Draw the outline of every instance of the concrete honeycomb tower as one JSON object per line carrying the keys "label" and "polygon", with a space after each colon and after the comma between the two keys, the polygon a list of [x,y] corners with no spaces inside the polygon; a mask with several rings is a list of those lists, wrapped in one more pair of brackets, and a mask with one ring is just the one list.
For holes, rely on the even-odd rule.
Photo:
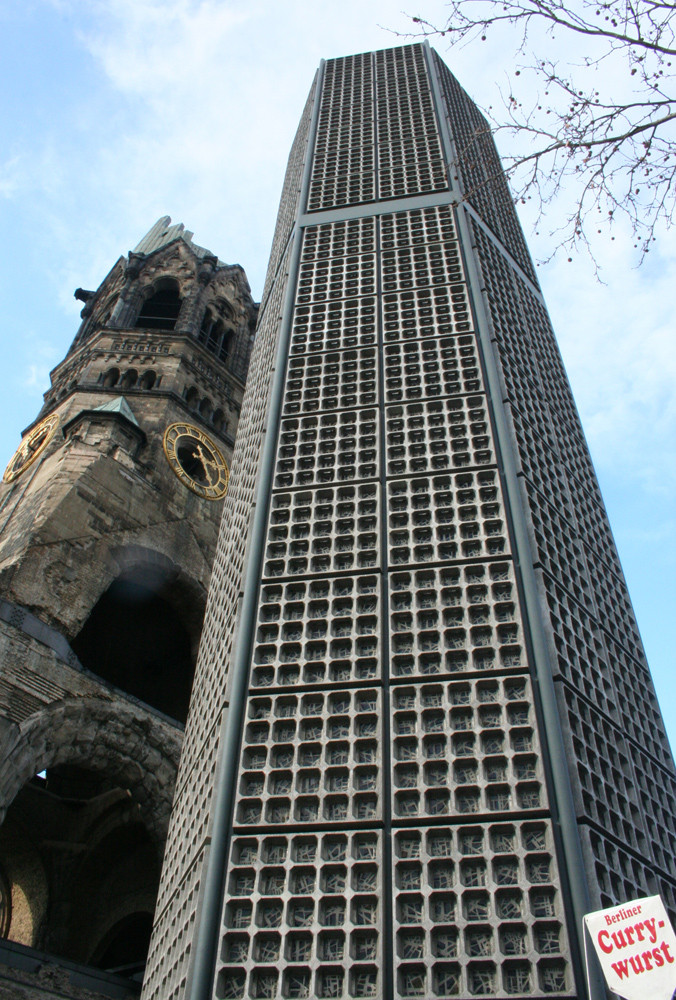
{"label": "concrete honeycomb tower", "polygon": [[144,990],[148,1000],[267,1000],[372,997],[381,999],[586,998],[579,934],[583,912],[658,891],[674,913],[676,808],[674,768],[601,496],[554,336],[487,123],[446,67],[426,44],[328,60],[318,71],[291,151],[216,555]]}
{"label": "concrete honeycomb tower", "polygon": [[76,291],[84,303],[83,322],[66,357],[53,372],[44,405],[8,466],[0,492],[0,813],[0,996],[9,980],[27,996],[41,996],[46,982],[68,996],[75,982],[88,991],[118,995],[136,991],[145,960],[176,773],[211,568],[257,314],[243,269],[222,263],[168,218],[161,218],[133,252],[119,259],[96,292]]}

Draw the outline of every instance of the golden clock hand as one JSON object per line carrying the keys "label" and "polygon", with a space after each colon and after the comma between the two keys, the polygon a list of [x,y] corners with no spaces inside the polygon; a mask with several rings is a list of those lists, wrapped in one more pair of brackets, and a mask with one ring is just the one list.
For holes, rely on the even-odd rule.
{"label": "golden clock hand", "polygon": [[[204,452],[201,445],[197,445],[197,452],[205,470],[205,473],[209,476],[210,484],[212,484],[218,480],[219,471],[217,462],[207,457]],[[209,468],[213,471],[209,475]]]}

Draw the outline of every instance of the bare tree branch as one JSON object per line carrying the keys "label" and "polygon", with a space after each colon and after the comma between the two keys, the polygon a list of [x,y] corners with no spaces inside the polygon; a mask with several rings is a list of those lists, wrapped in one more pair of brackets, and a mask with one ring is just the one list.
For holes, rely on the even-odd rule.
{"label": "bare tree branch", "polygon": [[[490,126],[478,132],[458,155],[477,159],[487,131],[506,133],[513,147],[505,162],[516,200],[534,202],[540,221],[553,200],[563,194],[572,202],[563,228],[557,232],[556,249],[590,248],[595,234],[611,229],[620,218],[627,219],[639,253],[649,252],[659,226],[670,226],[676,204],[676,92],[672,61],[676,60],[675,0],[450,0],[446,24],[438,26],[420,17],[412,17],[417,34],[442,36],[453,45],[487,39],[487,32],[514,29],[514,51],[525,63],[517,65],[502,96],[503,113],[489,109]],[[563,65],[529,50],[538,28],[540,41],[549,35],[558,45],[567,36],[580,38],[584,51]]]}

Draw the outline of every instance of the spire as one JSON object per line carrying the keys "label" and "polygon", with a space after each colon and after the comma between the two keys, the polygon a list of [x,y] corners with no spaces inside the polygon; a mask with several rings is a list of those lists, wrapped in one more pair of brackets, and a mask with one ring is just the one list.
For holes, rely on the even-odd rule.
{"label": "spire", "polygon": [[[150,254],[167,245],[177,239],[182,239],[188,245],[198,258],[217,256],[207,249],[197,245],[192,240],[193,232],[186,230],[183,223],[171,225],[171,216],[164,216],[159,219],[133,250],[132,253]],[[218,265],[222,265],[221,260]]]}

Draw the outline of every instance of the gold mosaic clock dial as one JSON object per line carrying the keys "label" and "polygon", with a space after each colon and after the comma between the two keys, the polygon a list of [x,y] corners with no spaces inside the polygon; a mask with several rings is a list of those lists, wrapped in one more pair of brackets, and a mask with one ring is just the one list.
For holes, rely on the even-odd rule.
{"label": "gold mosaic clock dial", "polygon": [[206,499],[215,500],[222,498],[228,489],[229,469],[220,451],[214,442],[196,426],[185,423],[174,423],[168,427],[164,435],[163,446],[166,457],[174,473],[185,486],[199,496]]}
{"label": "gold mosaic clock dial", "polygon": [[3,475],[3,482],[10,483],[19,477],[39,456],[46,448],[54,436],[59,424],[59,414],[51,414],[36,425],[26,436],[10,460]]}

